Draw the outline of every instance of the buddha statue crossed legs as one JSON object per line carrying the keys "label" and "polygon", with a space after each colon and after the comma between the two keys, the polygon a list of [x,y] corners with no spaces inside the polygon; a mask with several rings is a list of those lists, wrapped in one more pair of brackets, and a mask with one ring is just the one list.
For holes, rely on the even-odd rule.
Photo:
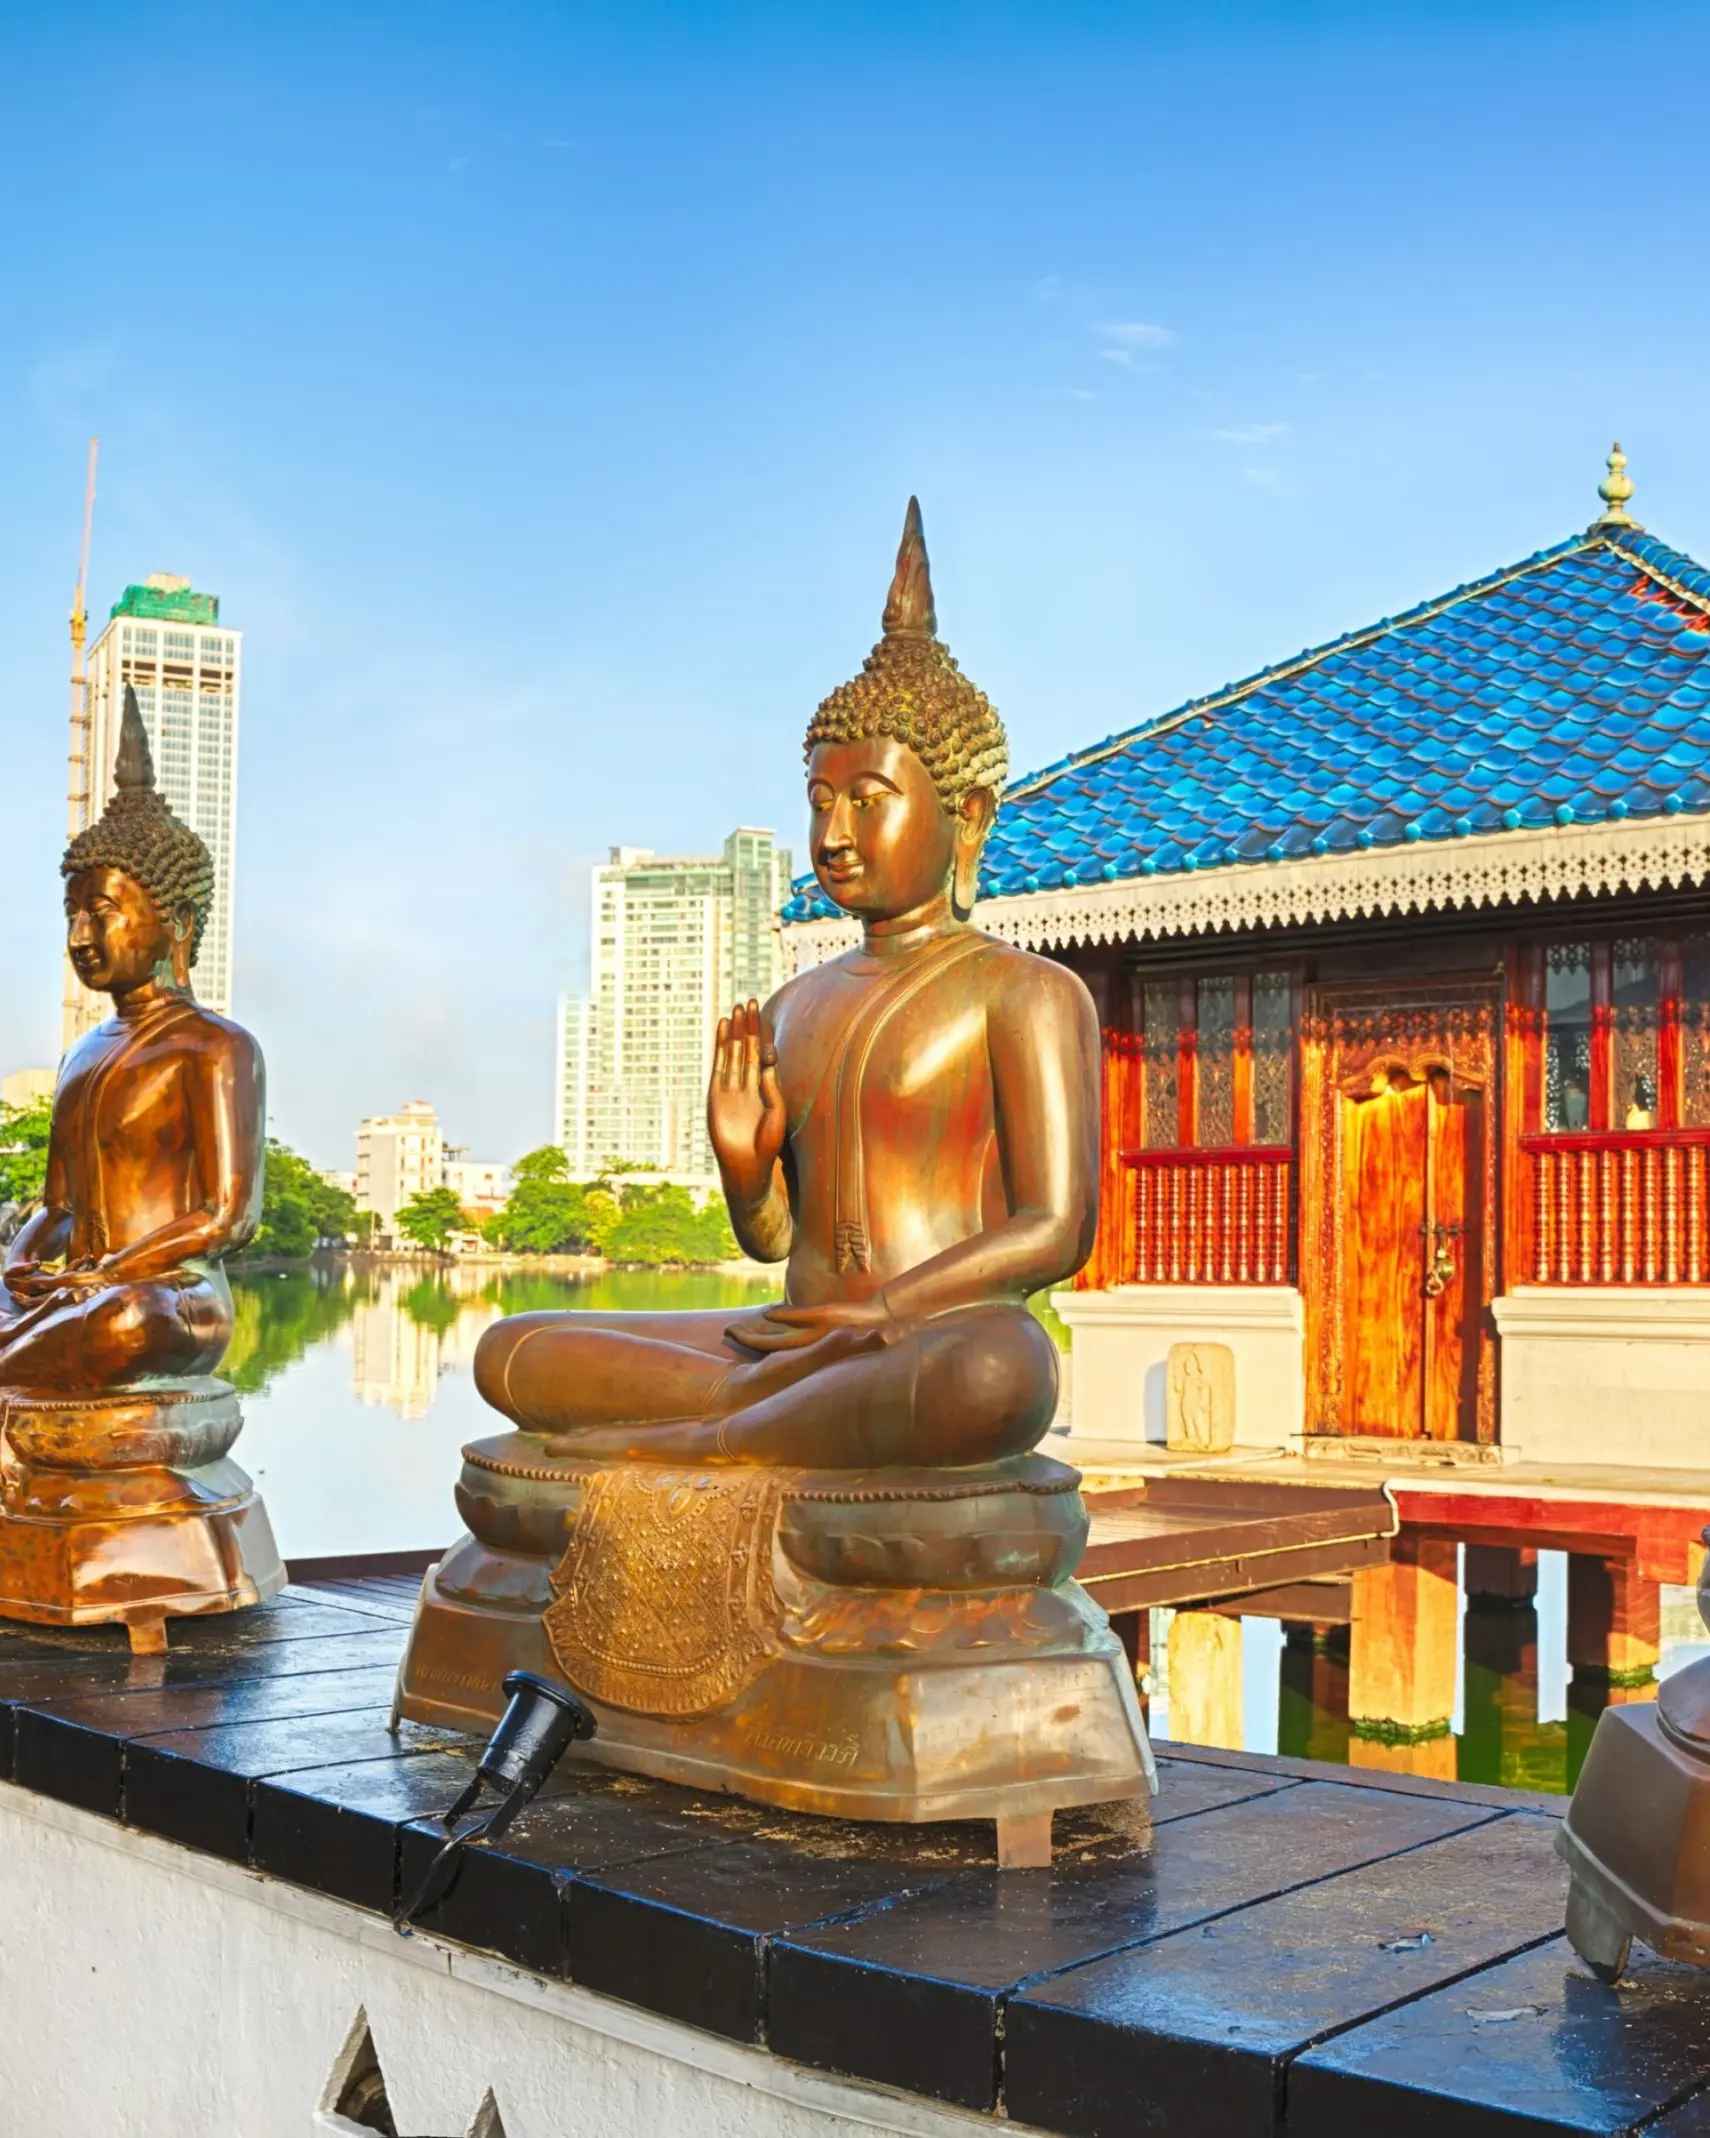
{"label": "buddha statue crossed legs", "polygon": [[[1032,1455],[1056,1408],[1056,1350],[1024,1302],[1081,1266],[1097,1226],[1099,1034],[1091,997],[1068,970],[981,933],[970,924],[980,858],[1008,769],[1002,724],[938,640],[919,508],[911,502],[880,641],[858,677],[823,702],[809,727],[805,752],[814,872],[825,895],[863,928],[858,946],[791,979],[767,1004],[739,1003],[718,1025],[706,1107],[733,1229],[751,1257],[787,1266],[781,1303],[738,1314],[543,1313],[509,1318],[484,1334],[474,1367],[480,1394],[520,1430],[467,1451],[459,1502],[477,1534],[432,1576],[417,1645],[403,1677],[405,1713],[450,1721],[455,1636],[435,1611],[523,1602],[528,1576],[503,1560],[520,1547],[563,1549],[542,1618],[558,1668],[582,1691],[630,1718],[604,1721],[595,1749],[626,1763],[820,1808],[856,1808],[860,1748],[837,1806],[754,1751],[793,1743],[792,1704],[824,1716],[825,1689],[764,1697],[767,1657],[855,1655],[997,1652],[1105,1669],[1115,1644],[1068,1578],[1087,1532],[1073,1472]],[[726,1545],[666,1551],[665,1484],[687,1509],[728,1500],[730,1563],[748,1567],[740,1610],[723,1575],[729,1646],[755,1648],[732,1714],[669,1744],[630,1717],[715,1713],[715,1670],[686,1707],[660,1632],[652,1669],[620,1665],[638,1616],[660,1614],[659,1579],[686,1579]],[[1147,1755],[1131,1688],[1107,1706],[1092,1782],[1058,1765],[1056,1803],[1140,1787]],[[869,1789],[863,1807],[878,1817],[954,1816],[920,1805],[958,1795],[917,1775]],[[1034,1799],[964,1775],[961,1808]],[[741,1714],[741,1697],[757,1682],[764,1721]],[[1004,1772],[1037,1776],[1023,1745]],[[847,1745],[863,1744],[852,1704]]]}
{"label": "buddha statue crossed legs", "polygon": [[255,1603],[284,1582],[263,1509],[227,1453],[242,1422],[234,1391],[210,1377],[230,1341],[233,1305],[219,1259],[252,1236],[261,1208],[264,1104],[261,1055],[247,1032],[195,1002],[189,977],[213,896],[209,850],[159,796],[135,694],[127,686],[113,800],[99,821],[74,837],[63,862],[69,958],[82,984],[111,994],[115,1014],[71,1045],[57,1079],[43,1198],[6,1250],[0,1292],[0,1614],[67,1623],[122,1619],[138,1645],[159,1645],[164,1616]]}

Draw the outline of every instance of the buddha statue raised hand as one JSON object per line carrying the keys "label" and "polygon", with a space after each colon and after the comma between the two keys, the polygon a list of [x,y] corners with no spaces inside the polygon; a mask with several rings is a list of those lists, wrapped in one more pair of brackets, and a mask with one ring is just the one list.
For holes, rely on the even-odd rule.
{"label": "buddha statue raised hand", "polygon": [[539,1313],[509,1318],[485,1332],[474,1365],[480,1393],[517,1428],[467,1446],[456,1498],[470,1530],[429,1573],[398,1685],[400,1714],[465,1729],[493,1719],[508,1670],[547,1670],[576,1688],[596,1714],[592,1758],[809,1811],[891,1820],[994,1818],[1001,1863],[1048,1862],[1052,1810],[1141,1793],[1152,1771],[1131,1672],[1108,1622],[1070,1578],[1089,1533],[1075,1470],[1034,1453],[1056,1409],[1057,1355],[1025,1300],[1076,1270],[1094,1238],[1097,1199],[1099,1030],[1080,979],[971,926],[978,870],[1007,769],[1002,725],[938,641],[918,506],[911,501],[881,639],[859,676],[820,705],[806,738],[814,874],[829,900],[861,924],[860,944],[721,1019],[713,1046],[707,1115],[733,1225],[749,1254],[787,1269],[780,1303],[740,1314]]}
{"label": "buddha statue raised hand", "polygon": [[789,981],[767,1005],[737,1004],[717,1028],[707,1114],[733,1226],[748,1254],[787,1266],[784,1302],[748,1314],[528,1314],[499,1323],[481,1339],[475,1376],[487,1401],[560,1452],[653,1460],[853,1467],[982,1463],[1033,1448],[1052,1419],[1058,1379],[1054,1346],[1023,1306],[1028,1294],[1069,1278],[1088,1254],[1097,1219],[1099,1035],[1091,997],[1069,970],[983,934],[970,924],[981,851],[1000,800],[1008,753],[999,717],[939,643],[918,506],[911,502],[881,639],[859,676],[824,700],[807,731],[807,795],[815,875],[827,897],[863,925],[860,946]]}
{"label": "buddha statue raised hand", "polygon": [[251,1238],[261,1211],[265,1120],[261,1053],[245,1030],[194,1001],[189,979],[212,900],[215,874],[207,847],[159,795],[135,692],[126,687],[113,799],[100,820],[73,838],[62,863],[70,961],[83,984],[111,995],[114,1015],[72,1044],[58,1074],[42,1203],[10,1243],[0,1274],[0,1614],[58,1623],[125,1622],[137,1648],[159,1648],[167,1616],[231,1609],[270,1596],[285,1579],[262,1505],[228,1454],[242,1423],[235,1391],[211,1376],[230,1340],[234,1308],[219,1259]]}

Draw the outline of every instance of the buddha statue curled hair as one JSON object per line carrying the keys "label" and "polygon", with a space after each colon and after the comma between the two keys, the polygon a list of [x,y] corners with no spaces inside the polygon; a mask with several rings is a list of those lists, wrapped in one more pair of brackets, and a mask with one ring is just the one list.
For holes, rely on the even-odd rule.
{"label": "buddha statue curled hair", "polygon": [[962,674],[946,646],[936,637],[936,621],[919,505],[911,497],[891,589],[884,609],[882,638],[864,662],[860,674],[831,693],[819,706],[807,729],[804,757],[818,745],[886,737],[909,747],[928,769],[945,810],[955,813],[968,792],[981,787],[1000,800],[1008,769],[1007,738],[999,715],[983,693]]}
{"label": "buddha statue curled hair", "polygon": [[112,867],[128,875],[148,893],[162,919],[171,924],[186,906],[194,915],[187,962],[195,964],[214,895],[214,863],[205,842],[176,815],[156,787],[152,760],[134,689],[127,684],[115,772],[116,791],[99,821],[73,836],[62,861],[62,876],[69,877],[90,869]]}

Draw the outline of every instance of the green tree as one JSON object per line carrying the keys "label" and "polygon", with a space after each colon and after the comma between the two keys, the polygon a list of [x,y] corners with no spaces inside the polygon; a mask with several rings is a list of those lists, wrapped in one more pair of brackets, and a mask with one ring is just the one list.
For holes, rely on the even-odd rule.
{"label": "green tree", "polygon": [[445,1186],[417,1192],[397,1212],[397,1227],[405,1237],[421,1247],[440,1253],[446,1252],[452,1235],[470,1229],[470,1223],[454,1191]]}
{"label": "green tree", "polygon": [[686,1188],[670,1184],[630,1187],[624,1195],[620,1214],[606,1236],[602,1251],[614,1262],[650,1265],[710,1263],[734,1257],[738,1249],[722,1204],[715,1201],[697,1209]]}
{"label": "green tree", "polygon": [[354,1200],[348,1191],[327,1181],[309,1162],[277,1139],[269,1138],[266,1146],[262,1218],[248,1254],[296,1258],[308,1256],[323,1241],[354,1237],[360,1227]]}
{"label": "green tree", "polygon": [[23,1106],[0,1105],[0,1203],[29,1204],[41,1195],[45,1175],[51,1118],[51,1101],[44,1097]]}
{"label": "green tree", "polygon": [[545,1146],[522,1157],[513,1168],[514,1187],[506,1205],[488,1221],[483,1234],[493,1244],[514,1252],[547,1254],[583,1251],[593,1244],[587,1189],[569,1180],[567,1155],[558,1146]]}

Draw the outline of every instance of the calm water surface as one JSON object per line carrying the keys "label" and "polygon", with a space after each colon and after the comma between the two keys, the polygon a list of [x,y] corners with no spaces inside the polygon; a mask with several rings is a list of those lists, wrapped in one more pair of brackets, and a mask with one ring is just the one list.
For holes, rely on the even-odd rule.
{"label": "calm water surface", "polygon": [[338,1264],[271,1276],[233,1277],[238,1322],[222,1373],[244,1392],[245,1427],[236,1453],[264,1492],[282,1553],[288,1559],[427,1548],[452,1541],[462,1530],[452,1498],[462,1445],[506,1426],[476,1395],[470,1367],[482,1331],[504,1315],[542,1309],[690,1310],[749,1306],[776,1294],[776,1280],[698,1271],[613,1271],[587,1280],[456,1267],[355,1269]]}
{"label": "calm water surface", "polygon": [[[263,1491],[286,1559],[428,1548],[450,1542],[462,1529],[451,1498],[463,1443],[503,1427],[475,1394],[470,1366],[480,1333],[504,1314],[540,1309],[684,1310],[750,1306],[776,1294],[776,1276],[618,1270],[585,1280],[465,1268],[360,1270],[336,1266],[233,1279],[238,1324],[223,1372],[244,1391],[246,1424],[237,1452]],[[1566,1661],[1565,1558],[1543,1552],[1536,1604],[1518,1607],[1475,1602],[1463,1607],[1452,1771],[1462,1778],[1551,1791],[1572,1788],[1597,1711],[1576,1707]],[[1346,1635],[1317,1640],[1268,1618],[1240,1620],[1238,1749],[1348,1761]],[[1691,1590],[1665,1590],[1662,1676],[1708,1649]],[[1152,1613],[1152,1730],[1162,1740],[1172,1734],[1167,1662],[1169,1612]],[[1039,1316],[1065,1346],[1067,1335],[1045,1307]]]}

